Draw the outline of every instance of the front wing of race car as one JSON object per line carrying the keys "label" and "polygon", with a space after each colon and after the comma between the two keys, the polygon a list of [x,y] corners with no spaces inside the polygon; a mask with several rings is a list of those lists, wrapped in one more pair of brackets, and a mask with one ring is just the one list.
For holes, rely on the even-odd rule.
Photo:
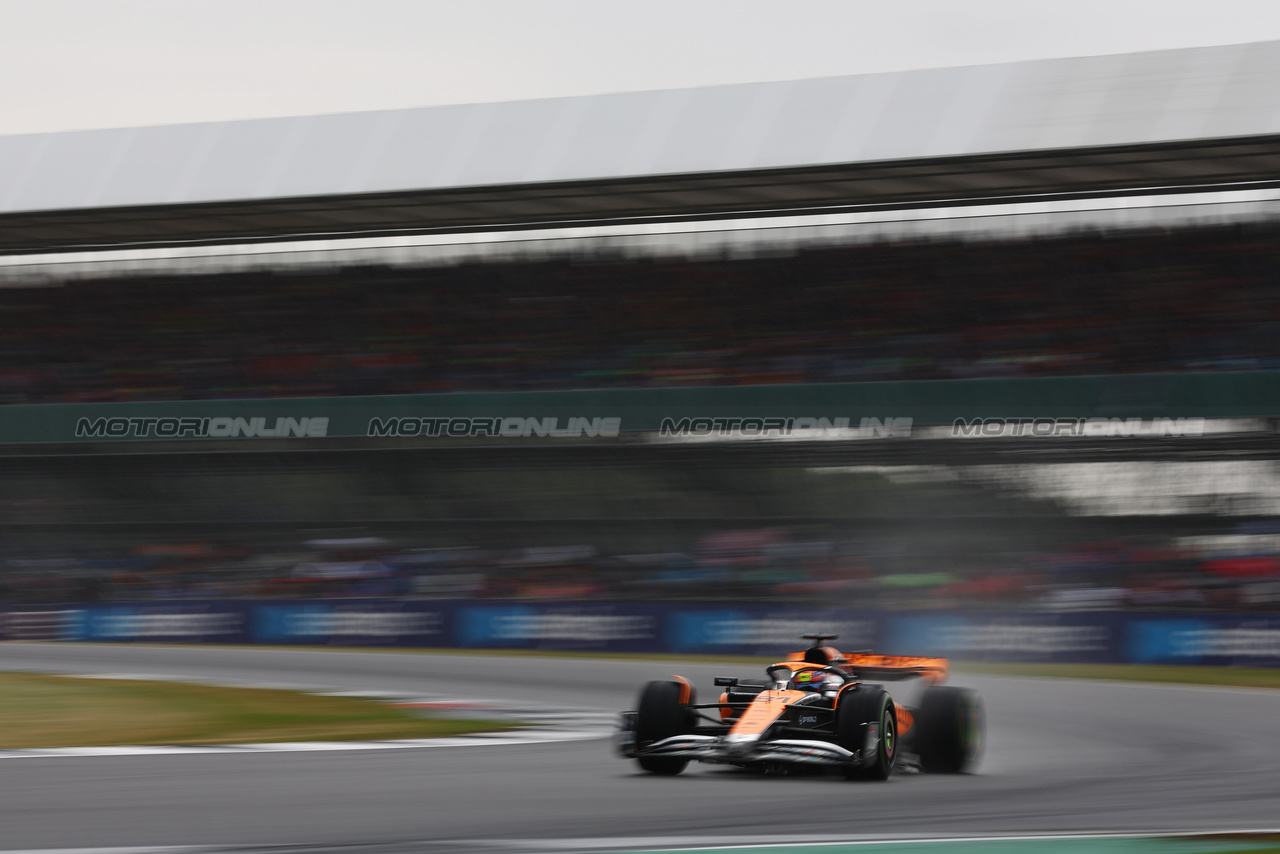
{"label": "front wing of race car", "polygon": [[746,766],[755,764],[790,763],[856,767],[862,767],[872,760],[876,747],[876,733],[868,732],[868,743],[858,750],[851,750],[829,741],[791,738],[766,739],[755,735],[741,736],[727,732],[723,735],[693,734],[676,735],[641,747],[635,739],[635,712],[624,713],[618,736],[619,753],[626,758],[638,758],[642,756],[667,757],[713,763]]}

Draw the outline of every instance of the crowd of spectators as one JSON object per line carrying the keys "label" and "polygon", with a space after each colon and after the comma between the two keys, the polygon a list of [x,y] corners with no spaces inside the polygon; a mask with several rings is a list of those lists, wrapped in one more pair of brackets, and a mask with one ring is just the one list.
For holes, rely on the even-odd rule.
{"label": "crowd of spectators", "polygon": [[[1071,610],[1280,610],[1280,536],[1273,534],[1226,537],[1218,544],[1171,536],[1160,542],[1106,541],[1068,544],[1041,553],[973,555],[967,564],[928,555],[876,555],[865,543],[818,538],[804,532],[772,528],[722,531],[703,535],[681,552],[621,555],[604,554],[592,545],[514,549],[426,548],[376,537],[308,541],[286,549],[199,542],[146,544],[122,550],[8,558],[0,563],[0,605],[168,600],[377,598],[590,601],[691,601],[843,606],[888,609],[953,608]],[[1277,519],[1267,530],[1280,531]]]}
{"label": "crowd of spectators", "polygon": [[443,391],[757,384],[1280,368],[1280,226],[1259,226],[1102,234],[999,241],[891,243],[805,250],[789,256],[712,260],[573,258],[404,269],[353,267],[329,270],[68,281],[56,287],[0,289],[0,403],[388,394]]}

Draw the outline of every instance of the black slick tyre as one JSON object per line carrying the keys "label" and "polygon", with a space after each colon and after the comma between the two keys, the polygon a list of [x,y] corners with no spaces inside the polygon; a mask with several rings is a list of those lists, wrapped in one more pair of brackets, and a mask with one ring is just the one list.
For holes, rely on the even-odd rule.
{"label": "black slick tyre", "polygon": [[[687,705],[679,702],[682,685],[676,682],[653,681],[646,684],[640,694],[635,722],[637,745],[642,748],[653,742],[684,733],[688,730],[689,716]],[[636,760],[643,770],[654,774],[670,776],[680,774],[688,764],[688,760],[675,757],[638,756]]]}
{"label": "black slick tyre", "polygon": [[985,731],[982,702],[978,694],[971,690],[949,686],[934,686],[925,690],[919,710],[915,714],[915,730],[914,741],[922,769],[931,773],[967,773],[975,768],[981,755]]}
{"label": "black slick tyre", "polygon": [[837,740],[840,745],[851,751],[875,752],[859,767],[844,768],[845,776],[851,779],[887,780],[892,773],[897,757],[897,730],[895,709],[889,694],[881,689],[863,686],[841,693],[838,701],[836,715]]}

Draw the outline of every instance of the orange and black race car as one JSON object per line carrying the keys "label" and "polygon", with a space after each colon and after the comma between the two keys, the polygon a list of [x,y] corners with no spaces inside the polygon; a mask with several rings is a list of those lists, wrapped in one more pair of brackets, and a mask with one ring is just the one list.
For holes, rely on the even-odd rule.
{"label": "orange and black race car", "polygon": [[[835,766],[851,779],[887,780],[898,764],[929,772],[960,773],[974,769],[981,751],[984,732],[982,700],[972,690],[939,685],[949,672],[947,659],[876,655],[866,652],[843,654],[822,642],[836,639],[836,635],[805,635],[814,645],[766,668],[767,680],[751,681],[717,676],[715,686],[725,689],[716,703],[698,703],[691,683],[682,677],[647,683],[640,693],[636,710],[623,713],[617,744],[623,756],[636,759],[643,770],[660,775],[680,774],[691,760],[769,771],[803,765]],[[911,708],[894,702],[882,683],[910,679],[924,683],[918,703]]]}

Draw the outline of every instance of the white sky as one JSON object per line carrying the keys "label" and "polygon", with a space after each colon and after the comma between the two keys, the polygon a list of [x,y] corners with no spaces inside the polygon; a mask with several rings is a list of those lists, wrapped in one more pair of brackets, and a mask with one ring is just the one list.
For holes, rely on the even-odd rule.
{"label": "white sky", "polygon": [[1268,0],[794,0],[365,0],[0,0],[0,134],[298,115],[787,79],[1280,39],[1280,1]]}

